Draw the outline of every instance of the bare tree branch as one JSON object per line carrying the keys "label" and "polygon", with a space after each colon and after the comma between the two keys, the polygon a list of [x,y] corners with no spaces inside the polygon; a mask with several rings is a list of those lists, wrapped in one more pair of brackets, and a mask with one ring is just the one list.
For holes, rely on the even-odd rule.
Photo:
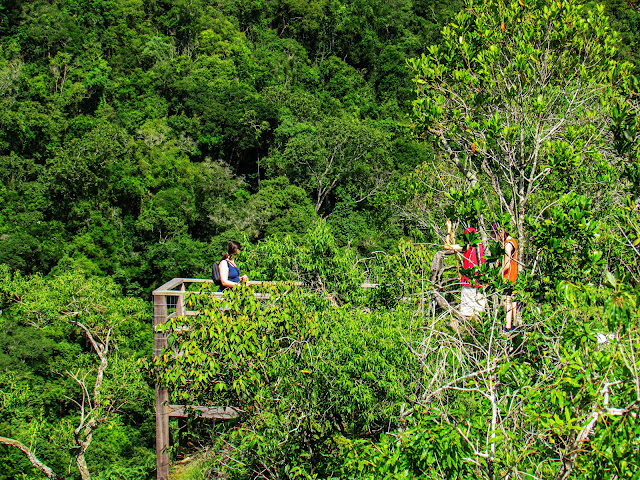
{"label": "bare tree branch", "polygon": [[55,480],[62,480],[62,477],[58,476],[52,469],[38,459],[34,453],[30,449],[20,442],[16,440],[0,436],[0,444],[11,446],[15,447],[22,451],[27,457],[32,465],[44,474],[48,479]]}

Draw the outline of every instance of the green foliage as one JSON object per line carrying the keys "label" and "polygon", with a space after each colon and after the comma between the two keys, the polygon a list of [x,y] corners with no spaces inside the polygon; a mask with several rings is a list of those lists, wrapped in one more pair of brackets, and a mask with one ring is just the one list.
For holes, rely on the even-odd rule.
{"label": "green foliage", "polygon": [[[248,401],[247,392],[254,392],[259,385],[267,383],[261,368],[262,361],[269,362],[276,353],[290,347],[292,338],[302,341],[305,336],[312,338],[316,335],[317,318],[302,316],[300,294],[299,290],[294,290],[291,295],[284,295],[288,288],[266,287],[265,294],[269,295],[271,307],[263,310],[255,297],[240,288],[233,289],[227,292],[224,299],[211,299],[201,294],[189,294],[185,302],[189,309],[202,310],[207,319],[186,317],[171,319],[161,327],[161,331],[170,335],[173,341],[184,348],[180,356],[169,350],[156,360],[156,365],[162,365],[164,374],[160,376],[159,383],[176,386],[174,393],[181,399],[204,400],[218,404],[237,405],[244,410]],[[304,331],[302,339],[297,337]]]}
{"label": "green foliage", "polygon": [[600,273],[604,260],[602,251],[597,250],[598,224],[594,218],[591,200],[585,196],[569,194],[558,199],[555,205],[551,206],[536,218],[528,217],[527,222],[529,227],[531,245],[536,251],[536,269],[531,272],[537,275],[536,284],[529,287],[535,289],[538,294],[552,293],[559,281],[572,281],[587,282]]}
{"label": "green foliage", "polygon": [[450,219],[456,219],[466,225],[476,225],[479,218],[487,212],[487,206],[482,197],[482,193],[478,184],[473,187],[473,188],[465,192],[452,188],[449,191],[446,195],[452,202],[445,210],[446,217]]}
{"label": "green foliage", "polygon": [[421,295],[425,285],[429,280],[433,251],[425,246],[414,244],[404,239],[396,245],[397,252],[390,254],[385,254],[377,251],[375,256],[366,261],[368,279],[378,286],[371,292],[372,304],[381,307],[395,307],[411,298],[416,298]]}
{"label": "green foliage", "polygon": [[[605,271],[605,284],[607,288],[606,300],[603,301],[607,322],[607,328],[611,331],[621,330],[625,334],[628,330],[638,327],[633,323],[640,307],[640,287],[630,285],[625,277],[618,278],[610,272]],[[583,302],[596,303],[598,290],[593,285],[563,281],[558,284],[558,290],[567,302],[576,307]]]}
{"label": "green foliage", "polygon": [[[469,3],[442,32],[444,43],[431,45],[421,57],[409,60],[415,75],[417,98],[414,102],[414,133],[434,145],[442,152],[443,160],[455,167],[463,191],[477,186],[486,198],[486,203],[495,216],[506,211],[512,219],[513,234],[517,235],[524,259],[528,257],[525,217],[533,212],[536,216],[560,195],[574,191],[606,201],[616,187],[609,162],[615,162],[606,135],[608,127],[607,107],[616,103],[630,66],[615,60],[617,36],[610,28],[602,6],[586,8],[572,1],[532,3],[515,1],[505,2],[489,0]],[[597,179],[595,184],[584,179]]]}
{"label": "green foliage", "polygon": [[[68,322],[72,317],[103,333],[110,328],[120,349],[110,359],[103,390],[106,402],[126,399],[125,409],[98,427],[87,457],[96,478],[142,478],[153,469],[153,414],[135,359],[150,352],[146,307],[120,293],[143,295],[172,277],[209,276],[210,263],[228,240],[241,239],[245,248],[240,262],[252,279],[302,281],[316,293],[275,286],[273,312],[239,289],[236,309],[201,315],[200,320],[219,321],[236,336],[216,341],[234,354],[211,371],[223,380],[201,385],[205,390],[230,381],[218,401],[246,402],[247,418],[221,429],[220,447],[246,466],[236,476],[229,465],[216,466],[231,476],[314,477],[469,477],[512,475],[554,476],[559,466],[549,459],[568,459],[576,433],[597,405],[603,407],[602,382],[623,379],[609,391],[610,404],[622,409],[633,402],[631,346],[636,339],[638,264],[638,84],[624,60],[635,58],[637,7],[610,0],[603,7],[572,2],[427,2],[423,0],[222,0],[212,6],[200,0],[8,1],[0,6],[0,265],[0,429],[28,442],[60,472],[67,470],[80,395],[67,370],[95,379],[94,355],[82,329]],[[431,368],[408,325],[425,314],[410,310],[411,299],[424,306],[434,245],[415,245],[405,237],[440,245],[443,215],[465,222],[510,220],[521,242],[523,263],[534,271],[518,280],[528,304],[523,314],[539,327],[527,333],[525,357],[490,357],[476,369],[489,368],[494,358],[515,367],[497,373],[505,395],[498,402],[507,420],[494,462],[475,454],[490,452],[486,425],[492,408],[476,382],[466,391],[445,389],[436,406],[415,410],[415,418],[398,418],[402,403],[420,403],[421,369]],[[624,415],[601,415],[571,474],[580,478],[637,476],[637,423],[629,411]],[[491,315],[458,333],[442,319],[439,352],[448,352],[446,373],[467,367],[463,360],[493,347]],[[0,478],[37,478],[21,454],[2,448]],[[569,311],[547,305],[561,279],[574,300]],[[616,345],[594,348],[594,329],[619,335]],[[412,116],[418,139],[405,136],[412,107],[411,71],[419,89]],[[484,283],[500,288],[498,275],[487,265],[475,269]],[[256,344],[244,331],[272,336],[269,345]],[[531,404],[530,410],[505,410],[507,399]],[[366,280],[380,283],[376,291],[359,288]],[[533,318],[534,303],[550,318]],[[261,353],[272,362],[251,363]],[[447,384],[434,374],[434,389]],[[616,274],[600,276],[604,264]]]}
{"label": "green foliage", "polygon": [[617,151],[624,155],[627,160],[624,165],[624,172],[629,181],[632,191],[636,192],[640,191],[640,167],[638,161],[638,152],[637,148],[639,135],[638,128],[638,121],[636,111],[633,107],[633,101],[638,89],[635,77],[629,82],[631,102],[622,101],[612,106],[611,111],[611,116],[613,121],[612,132],[614,134],[615,144]]}
{"label": "green foliage", "polygon": [[213,298],[204,287],[201,293],[187,294],[186,308],[197,310],[200,314],[170,319],[161,328],[169,337],[171,345],[155,362],[162,382],[171,386],[174,394],[181,402],[204,401],[216,405],[235,405],[242,411],[240,422],[223,437],[233,446],[244,466],[239,472],[233,465],[223,471],[235,478],[243,478],[265,468],[274,476],[293,478],[305,472],[315,472],[321,476],[328,474],[340,461],[330,456],[339,453],[336,434],[351,436],[375,435],[393,423],[400,404],[413,392],[416,365],[403,343],[396,340],[407,332],[406,313],[366,313],[362,311],[332,306],[328,299],[291,284],[262,285],[259,290],[245,286],[228,291],[222,299]]}
{"label": "green foliage", "polygon": [[[548,305],[539,317],[534,311],[525,313],[529,325],[522,337],[504,341],[479,325],[474,325],[474,334],[466,339],[475,345],[467,349],[460,344],[453,346],[445,341],[449,333],[435,343],[438,349],[452,348],[452,355],[446,364],[448,370],[462,369],[476,361],[481,370],[472,370],[471,374],[456,373],[452,382],[432,380],[403,428],[376,439],[341,438],[338,442],[342,450],[341,478],[498,478],[516,473],[541,478],[568,476],[583,479],[615,475],[630,479],[638,475],[637,460],[640,450],[632,439],[638,430],[637,412],[637,359],[634,353],[638,332],[638,291],[611,276],[608,289],[565,283],[559,289],[572,306],[552,313]],[[442,358],[432,354],[421,357],[422,368],[437,373]],[[429,338],[445,333],[434,325],[427,328]],[[415,344],[428,348],[429,342],[423,338]],[[492,370],[485,378],[483,369]]]}
{"label": "green foliage", "polygon": [[[401,227],[395,226],[395,211],[372,196],[383,191],[394,171],[412,164],[414,143],[399,136],[394,123],[409,109],[410,81],[404,60],[418,52],[421,44],[421,6],[408,2],[348,2],[342,6],[334,2],[221,2],[215,8],[202,2],[162,1],[93,2],[65,0],[51,5],[33,0],[3,5],[1,28],[6,34],[0,44],[0,174],[2,178],[0,226],[1,260],[24,273],[48,273],[59,263],[77,262],[98,275],[111,275],[130,292],[146,291],[175,269],[149,267],[166,242],[200,246],[242,236],[257,240],[269,235],[302,234],[316,215],[308,213],[308,201],[292,185],[303,189],[317,211],[328,216],[340,204],[341,225],[335,225],[343,243],[354,242],[364,252],[400,236]],[[187,267],[201,272],[200,262],[190,260]],[[401,145],[403,154],[390,155],[392,145]],[[430,13],[429,19],[449,17],[439,11]],[[313,185],[307,180],[312,171],[318,175]],[[280,177],[287,175],[289,187]]]}
{"label": "green foliage", "polygon": [[276,131],[277,140],[283,148],[273,152],[264,162],[269,172],[287,175],[294,183],[309,188],[308,192],[314,199],[316,213],[326,210],[338,188],[349,184],[354,190],[353,196],[358,203],[380,189],[380,183],[385,181],[391,163],[387,152],[389,135],[368,122],[345,116],[340,118],[328,118],[316,123],[301,123],[292,118],[284,122]]}
{"label": "green foliage", "polygon": [[288,234],[294,237],[301,237],[311,226],[317,217],[311,202],[303,189],[290,184],[287,177],[278,177],[272,180],[262,181],[260,190],[256,195],[257,204],[262,207],[264,216],[262,220],[265,225],[262,235],[266,237],[275,237],[280,238]]}
{"label": "green foliage", "polygon": [[364,277],[360,270],[356,268],[357,259],[356,252],[352,249],[338,246],[335,238],[326,222],[317,221],[298,242],[290,236],[268,238],[256,245],[248,248],[243,253],[247,270],[252,272],[252,279],[260,280],[293,281],[301,281],[332,296],[337,302],[361,302],[364,295],[360,286],[364,281]]}
{"label": "green foliage", "polygon": [[[91,400],[96,409],[85,410],[85,416],[96,416],[98,420],[94,436],[86,456],[90,469],[101,470],[108,464],[114,469],[146,476],[153,466],[153,451],[143,424],[152,422],[150,417],[152,393],[141,374],[137,359],[150,351],[150,338],[144,325],[148,310],[141,301],[122,297],[119,288],[112,281],[88,276],[78,272],[65,272],[48,280],[40,276],[26,277],[11,273],[6,266],[0,269],[2,279],[0,329],[0,420],[4,436],[12,437],[30,446],[39,458],[61,474],[74,459],[71,454],[77,447],[72,433],[81,421],[80,406],[85,398],[80,383],[92,391],[99,363],[86,332],[90,331],[95,341],[104,342],[107,334],[118,346],[118,352],[108,356],[108,366],[99,391]],[[8,479],[31,470],[23,454],[16,449],[3,446],[3,454],[10,460],[0,476]]]}
{"label": "green foliage", "polygon": [[[638,322],[640,310],[640,295],[637,287],[630,286],[624,277],[619,279],[607,271],[606,291],[602,292],[605,299],[602,326],[611,332],[606,342],[598,341],[603,346],[593,347],[594,324],[586,324],[576,338],[584,348],[585,355],[576,362],[578,366],[571,377],[575,378],[574,388],[578,388],[581,394],[586,391],[600,407],[598,420],[603,419],[597,425],[591,447],[578,466],[585,478],[603,475],[606,471],[622,477],[633,478],[639,474],[637,459],[640,454],[637,447],[628,440],[638,429],[635,401],[637,397],[635,368],[637,364],[634,353],[634,346],[638,333]],[[592,286],[565,282],[559,285],[559,289],[568,302],[575,307],[594,302],[597,298],[595,290]]]}
{"label": "green foliage", "polygon": [[[458,430],[440,415],[421,409],[420,413],[409,420],[409,425],[403,430],[382,436],[378,442],[373,443],[369,440],[350,440],[346,438],[341,439],[340,444],[345,459],[341,469],[341,478],[366,479],[386,478],[390,479],[435,478],[477,478],[479,474],[478,468],[470,461],[473,451]],[[454,412],[464,416],[464,411]]]}

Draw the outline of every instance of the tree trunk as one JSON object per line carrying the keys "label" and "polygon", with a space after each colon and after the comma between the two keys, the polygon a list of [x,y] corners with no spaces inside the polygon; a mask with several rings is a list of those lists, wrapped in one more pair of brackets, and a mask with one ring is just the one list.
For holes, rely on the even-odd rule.
{"label": "tree trunk", "polygon": [[91,480],[91,476],[86,462],[84,447],[78,455],[76,459],[77,466],[81,476],[82,480]]}
{"label": "tree trunk", "polygon": [[525,263],[525,258],[524,254],[526,246],[526,241],[524,229],[525,207],[524,205],[520,205],[517,212],[516,223],[517,232],[518,240],[518,270],[519,272],[523,271]]}
{"label": "tree trunk", "polygon": [[432,294],[434,299],[439,307],[444,310],[450,310],[459,319],[463,319],[456,309],[452,308],[451,306],[444,297],[441,292],[442,288],[442,278],[444,271],[447,267],[444,266],[444,257],[456,253],[450,250],[443,250],[437,252],[434,256],[432,263],[430,280],[433,288]]}

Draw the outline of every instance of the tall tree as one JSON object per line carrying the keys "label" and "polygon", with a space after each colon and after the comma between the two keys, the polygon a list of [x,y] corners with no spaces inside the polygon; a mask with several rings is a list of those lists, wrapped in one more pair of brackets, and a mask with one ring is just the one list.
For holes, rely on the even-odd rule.
{"label": "tall tree", "polygon": [[391,165],[387,150],[389,146],[389,137],[387,133],[366,122],[345,116],[341,118],[330,118],[314,123],[294,124],[290,121],[282,124],[278,132],[284,144],[282,150],[275,151],[265,162],[272,172],[286,175],[299,185],[311,189],[316,212],[321,211],[336,188],[346,183],[357,185],[356,202],[361,202],[382,188],[387,182]]}
{"label": "tall tree", "polygon": [[454,164],[466,183],[471,186],[478,184],[494,195],[502,210],[508,212],[523,248],[525,240],[525,216],[542,211],[552,200],[539,206],[538,212],[532,211],[536,195],[543,190],[552,191],[552,197],[563,191],[586,190],[585,178],[607,180],[606,171],[614,156],[610,143],[608,105],[629,66],[615,61],[617,35],[611,31],[602,6],[588,7],[575,4],[575,0],[531,2],[520,0],[470,0],[450,25],[443,29],[444,44],[430,46],[425,54],[411,61],[417,87],[417,99],[414,103],[415,126],[418,135],[436,143],[446,160]]}
{"label": "tall tree", "polygon": [[[80,477],[84,480],[91,479],[89,450],[102,425],[116,421],[117,413],[128,403],[150,400],[150,390],[144,381],[128,348],[140,349],[143,332],[141,319],[146,313],[143,301],[121,297],[119,288],[113,281],[87,277],[79,272],[66,272],[47,280],[40,276],[24,277],[12,273],[3,264],[0,268],[0,303],[4,308],[0,328],[0,383],[4,396],[15,400],[0,402],[0,416],[3,422],[16,416],[25,423],[50,422],[50,428],[25,433],[25,426],[8,421],[5,425],[11,425],[0,437],[0,445],[17,448],[26,455],[32,466],[51,479],[60,478],[61,464],[75,462]],[[37,393],[41,391],[60,410],[69,412],[64,419],[43,418],[44,403]],[[55,455],[45,458],[36,449],[45,450],[52,437],[57,438],[58,446],[69,455],[62,460]],[[51,371],[45,373],[58,380],[38,385],[38,376],[32,372],[37,368]],[[28,341],[36,355],[21,348],[14,341]],[[63,359],[38,358],[46,349]],[[40,362],[47,361],[52,365],[32,365],[34,357]],[[4,353],[14,351],[19,358],[8,358]],[[28,337],[42,339],[40,344]]]}

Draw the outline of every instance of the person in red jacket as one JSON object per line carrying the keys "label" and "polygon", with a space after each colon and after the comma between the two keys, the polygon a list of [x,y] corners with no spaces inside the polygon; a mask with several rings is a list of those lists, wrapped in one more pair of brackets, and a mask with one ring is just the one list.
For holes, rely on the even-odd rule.
{"label": "person in red jacket", "polygon": [[[486,298],[483,291],[483,286],[474,282],[472,283],[471,279],[465,275],[461,275],[460,280],[462,287],[459,311],[461,315],[467,318],[473,317],[486,310]],[[476,266],[486,262],[482,243],[472,244],[468,244],[465,249],[460,245],[452,243],[452,234],[450,233],[445,242],[445,249],[463,253],[463,269],[471,269]],[[473,227],[469,227],[463,232],[466,234],[476,234],[477,230]],[[447,225],[449,232],[451,232],[449,219]]]}

